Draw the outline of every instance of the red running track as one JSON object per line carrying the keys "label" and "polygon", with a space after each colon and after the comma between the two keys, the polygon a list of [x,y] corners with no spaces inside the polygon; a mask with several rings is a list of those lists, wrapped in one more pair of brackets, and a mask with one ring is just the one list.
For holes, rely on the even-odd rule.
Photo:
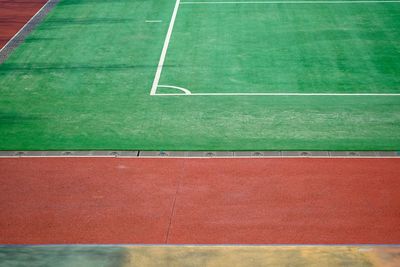
{"label": "red running track", "polygon": [[0,49],[26,24],[31,18],[47,1],[45,0],[0,0]]}
{"label": "red running track", "polygon": [[0,159],[0,244],[68,244],[72,243],[121,244],[125,243],[222,244],[400,244],[400,159],[182,159],[60,158]]}

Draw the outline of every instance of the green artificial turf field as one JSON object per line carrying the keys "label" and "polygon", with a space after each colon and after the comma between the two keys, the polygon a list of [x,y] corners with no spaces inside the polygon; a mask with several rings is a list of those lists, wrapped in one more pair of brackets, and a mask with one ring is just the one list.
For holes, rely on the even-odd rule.
{"label": "green artificial turf field", "polygon": [[219,2],[161,0],[63,0],[0,68],[0,150],[83,150],[96,149],[119,150],[400,150],[400,1],[373,2],[335,1],[262,2],[247,1]]}

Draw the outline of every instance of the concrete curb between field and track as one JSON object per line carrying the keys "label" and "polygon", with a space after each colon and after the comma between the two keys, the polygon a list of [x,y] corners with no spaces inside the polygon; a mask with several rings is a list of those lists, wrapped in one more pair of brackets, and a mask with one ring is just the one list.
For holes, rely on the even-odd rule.
{"label": "concrete curb between field and track", "polygon": [[112,158],[116,157],[121,158],[203,158],[400,158],[400,152],[396,151],[140,151],[136,150],[128,151],[111,150],[97,151],[72,151],[0,151],[0,158],[38,157],[108,157]]}

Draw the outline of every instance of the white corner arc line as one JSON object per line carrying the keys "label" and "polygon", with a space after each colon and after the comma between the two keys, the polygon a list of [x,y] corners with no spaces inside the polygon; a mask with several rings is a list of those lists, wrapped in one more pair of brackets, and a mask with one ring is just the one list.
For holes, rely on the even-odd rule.
{"label": "white corner arc line", "polygon": [[31,18],[22,26],[18,32],[14,34],[12,38],[1,48],[0,49],[0,53],[13,41],[26,26],[42,11],[52,0],[48,0]]}
{"label": "white corner arc line", "polygon": [[155,95],[157,90],[158,85],[161,75],[166,55],[171,37],[175,22],[179,7],[180,3],[180,0],[176,0],[175,6],[173,12],[169,26],[162,51],[157,69],[153,83],[151,90],[150,95]]}
{"label": "white corner arc line", "polygon": [[[185,94],[184,95],[190,95],[193,93],[189,92],[191,91],[187,89],[182,87],[167,85],[158,85],[158,88],[165,88],[176,89],[181,91]],[[182,95],[184,94],[176,94],[178,95]]]}
{"label": "white corner arc line", "polygon": [[189,2],[184,2],[180,3],[183,5],[187,5],[192,4],[190,5],[207,4],[361,4],[376,3],[374,4],[381,3],[400,3],[400,1],[398,0],[380,0],[382,1],[376,0],[347,0],[349,1],[343,0],[331,0],[323,1],[319,0],[315,1],[312,0],[308,1],[239,1],[235,2],[229,1],[219,1]]}

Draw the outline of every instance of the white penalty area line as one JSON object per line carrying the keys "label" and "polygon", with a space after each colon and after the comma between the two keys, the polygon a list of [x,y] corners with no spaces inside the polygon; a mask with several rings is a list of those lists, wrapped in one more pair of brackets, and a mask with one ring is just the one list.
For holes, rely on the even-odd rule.
{"label": "white penalty area line", "polygon": [[370,1],[366,0],[359,0],[361,1],[353,0],[344,1],[346,0],[339,0],[315,1],[309,0],[311,1],[239,1],[235,2],[231,1],[218,1],[214,2],[210,1],[200,2],[181,2],[182,5],[188,5],[209,4],[353,4],[384,3],[400,3],[400,1],[398,0],[381,0],[383,1],[375,0]]}
{"label": "white penalty area line", "polygon": [[165,93],[155,93],[154,96],[400,96],[400,93],[193,93],[189,94],[175,93],[174,94],[170,93],[171,94]]}
{"label": "white penalty area line", "polygon": [[175,6],[173,12],[169,26],[167,33],[162,51],[157,69],[153,83],[150,93],[150,95],[155,95],[157,90],[163,67],[165,59],[169,45],[176,18],[180,4],[180,0],[176,0]]}
{"label": "white penalty area line", "polygon": [[31,18],[27,21],[19,31],[15,34],[14,35],[1,49],[0,47],[0,53],[20,34],[20,32],[22,32],[33,19],[41,13],[41,11],[53,0],[48,0]]}
{"label": "white penalty area line", "polygon": [[[173,12],[168,29],[155,75],[152,85],[150,93],[151,96],[225,96],[400,96],[400,93],[382,93],[384,94],[376,93],[192,93],[186,89],[178,87],[166,85],[159,85],[160,79],[168,49],[174,26],[180,5],[201,4],[337,4],[360,3],[400,3],[400,0],[356,0],[350,0],[346,1],[342,0],[312,1],[268,1],[241,1],[237,2],[229,1],[219,1],[213,2],[209,1],[199,2],[181,2],[181,0],[176,0],[175,6]],[[184,91],[184,94],[174,93],[173,94],[157,93],[158,87],[171,88],[180,89],[178,90]],[[146,22],[162,22],[160,21],[151,21],[147,20]]]}

